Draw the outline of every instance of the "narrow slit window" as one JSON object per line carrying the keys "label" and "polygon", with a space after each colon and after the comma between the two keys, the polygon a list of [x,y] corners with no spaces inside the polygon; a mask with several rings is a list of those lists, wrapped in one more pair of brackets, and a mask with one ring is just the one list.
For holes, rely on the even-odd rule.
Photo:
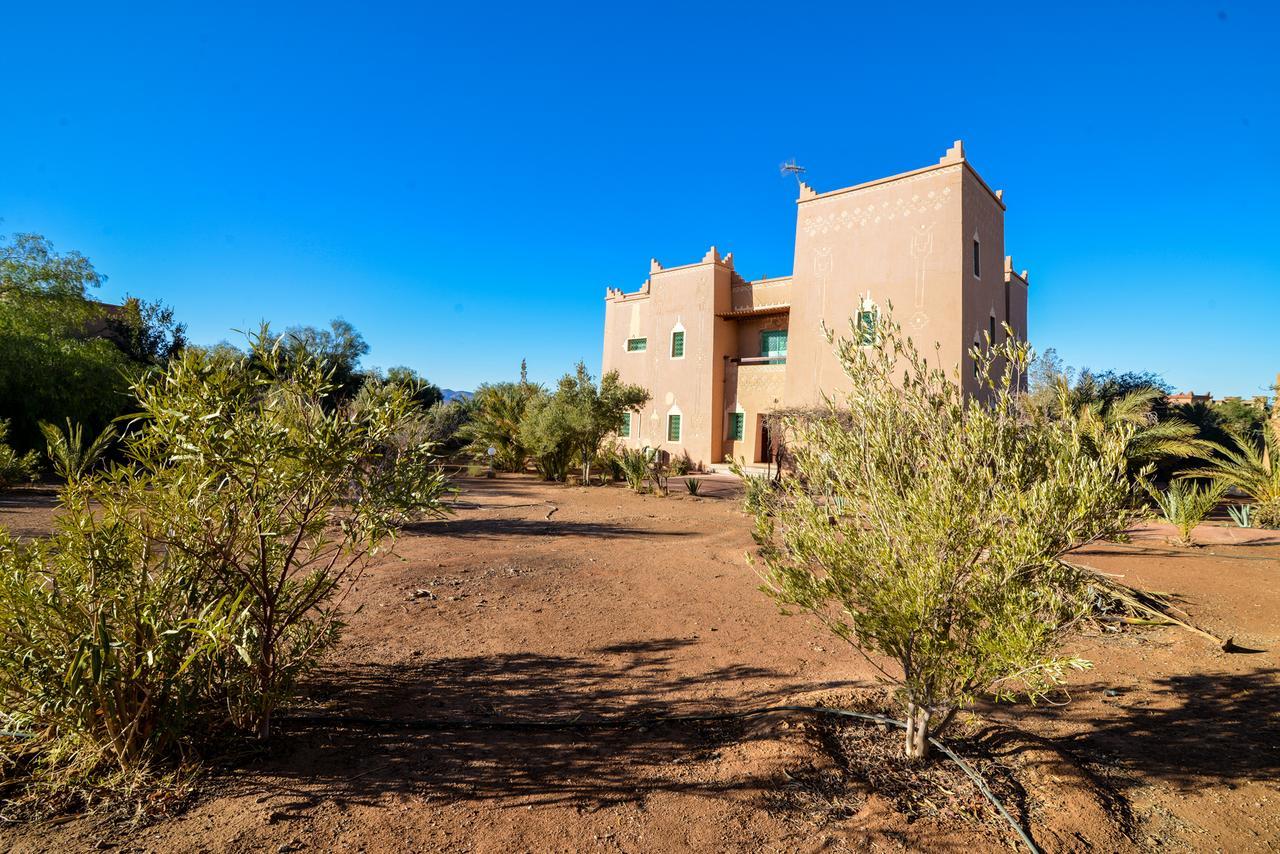
{"label": "narrow slit window", "polygon": [[973,275],[980,278],[981,274],[980,255],[980,244],[979,240],[975,238],[973,242],[973,256],[972,260],[973,264]]}
{"label": "narrow slit window", "polygon": [[744,439],[745,427],[745,413],[741,412],[735,412],[730,414],[729,425],[729,439],[736,441],[740,441]]}
{"label": "narrow slit window", "polygon": [[996,320],[993,314],[989,319],[989,332],[991,345],[994,345],[996,341]]}
{"label": "narrow slit window", "polygon": [[626,346],[627,352],[644,352],[647,348],[647,338],[632,338],[627,340]]}
{"label": "narrow slit window", "polygon": [[671,358],[683,358],[684,354],[685,340],[685,331],[676,331],[672,333],[671,342]]}
{"label": "narrow slit window", "polygon": [[667,440],[673,442],[679,442],[681,439],[681,415],[677,414],[669,414],[668,419]]}

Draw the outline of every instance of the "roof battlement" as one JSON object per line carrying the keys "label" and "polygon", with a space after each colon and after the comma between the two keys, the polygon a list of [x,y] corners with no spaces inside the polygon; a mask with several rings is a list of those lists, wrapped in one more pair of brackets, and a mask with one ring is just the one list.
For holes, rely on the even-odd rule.
{"label": "roof battlement", "polygon": [[957,139],[953,144],[935,164],[885,177],[842,188],[821,192],[816,191],[807,183],[800,181],[797,204],[802,204],[809,201],[826,198],[879,186],[901,180],[911,178],[928,172],[955,167],[962,168],[975,178],[980,186],[988,192],[1003,209],[1003,191],[991,189],[967,160],[964,153],[963,142]]}
{"label": "roof battlement", "polygon": [[639,290],[628,293],[618,288],[610,286],[606,286],[606,300],[620,299],[626,297],[635,297],[649,294],[652,279],[655,275],[688,269],[709,264],[727,269],[730,273],[735,283],[743,281],[734,269],[734,257],[732,252],[721,255],[717,247],[713,244],[699,261],[667,268],[657,258],[651,258],[649,272],[650,278],[645,281]]}

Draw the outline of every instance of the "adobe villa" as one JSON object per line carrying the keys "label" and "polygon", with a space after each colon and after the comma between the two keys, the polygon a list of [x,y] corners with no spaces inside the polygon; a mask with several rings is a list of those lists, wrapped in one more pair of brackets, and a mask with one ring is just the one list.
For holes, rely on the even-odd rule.
{"label": "adobe villa", "polygon": [[[732,253],[721,256],[713,246],[699,263],[667,268],[652,259],[649,279],[633,294],[609,288],[606,297],[603,368],[651,390],[653,399],[643,412],[632,414],[623,429],[623,441],[632,447],[655,446],[708,466],[731,457],[753,462],[765,461],[771,446],[763,416],[775,408],[820,404],[822,391],[839,390],[847,381],[821,330],[822,322],[847,336],[850,317],[874,323],[879,306],[891,301],[896,318],[925,352],[940,343],[943,358],[961,365],[970,347],[1005,321],[1022,337],[1026,337],[1027,272],[1014,273],[1011,258],[1004,255],[1002,191],[992,191],[965,158],[962,143],[957,140],[937,164],[823,194],[801,183],[797,207],[793,275],[747,282],[735,272]],[[966,383],[972,382],[971,371],[961,371]]]}

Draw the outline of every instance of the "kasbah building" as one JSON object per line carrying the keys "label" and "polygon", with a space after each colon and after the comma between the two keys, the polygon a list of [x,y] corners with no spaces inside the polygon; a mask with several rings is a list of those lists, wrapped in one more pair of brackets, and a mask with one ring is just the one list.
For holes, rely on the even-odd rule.
{"label": "kasbah building", "polygon": [[988,334],[1000,341],[1006,322],[1020,339],[1027,337],[1027,272],[1017,273],[1005,252],[1003,191],[992,191],[966,159],[958,140],[936,164],[824,194],[800,183],[792,275],[746,281],[735,272],[732,254],[721,255],[713,246],[699,262],[668,268],[652,259],[649,278],[635,293],[607,289],[602,368],[650,390],[653,399],[642,411],[630,414],[620,434],[626,446],[659,448],[675,456],[685,453],[704,468],[732,459],[753,463],[769,462],[773,446],[765,416],[775,409],[820,406],[823,395],[848,389],[848,380],[822,330],[824,321],[838,335],[850,336],[850,318],[871,317],[891,302],[895,319],[923,352],[932,356],[935,341],[947,369],[957,368],[966,388],[975,384],[968,350]]}

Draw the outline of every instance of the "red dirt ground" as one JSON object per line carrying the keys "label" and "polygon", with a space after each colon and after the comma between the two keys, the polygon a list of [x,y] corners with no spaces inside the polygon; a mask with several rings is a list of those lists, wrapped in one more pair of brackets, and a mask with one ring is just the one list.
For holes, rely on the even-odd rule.
{"label": "red dirt ground", "polygon": [[[311,715],[358,715],[390,719],[541,720],[579,716],[583,722],[625,714],[726,710],[820,698],[861,701],[879,694],[871,667],[800,617],[786,617],[761,593],[744,555],[752,548],[748,522],[732,499],[637,496],[621,488],[556,487],[522,477],[466,481],[453,519],[412,526],[391,558],[370,569],[346,604],[354,610],[344,642],[307,686]],[[404,730],[287,722],[269,753],[213,767],[186,811],[135,829],[85,816],[33,826],[0,826],[0,849],[19,851],[644,851],[995,850],[1012,848],[1013,838],[959,781],[952,794],[976,804],[977,820],[940,807],[945,791],[910,811],[860,779],[857,751],[883,749],[875,734],[830,732],[793,715],[737,724],[553,730],[450,728]],[[1077,557],[1145,589],[1174,592],[1196,623],[1254,652],[1225,653],[1203,638],[1173,627],[1080,636],[1069,645],[1097,666],[1076,677],[1062,707],[989,707],[960,749],[1014,783],[1010,802],[1045,851],[1265,851],[1280,845],[1280,536],[1202,526],[1196,535],[1213,545],[1191,550],[1168,545],[1168,530],[1152,525],[1135,532],[1132,543],[1091,548]],[[27,537],[47,530],[53,505],[48,491],[17,491],[0,497],[0,523]]]}

